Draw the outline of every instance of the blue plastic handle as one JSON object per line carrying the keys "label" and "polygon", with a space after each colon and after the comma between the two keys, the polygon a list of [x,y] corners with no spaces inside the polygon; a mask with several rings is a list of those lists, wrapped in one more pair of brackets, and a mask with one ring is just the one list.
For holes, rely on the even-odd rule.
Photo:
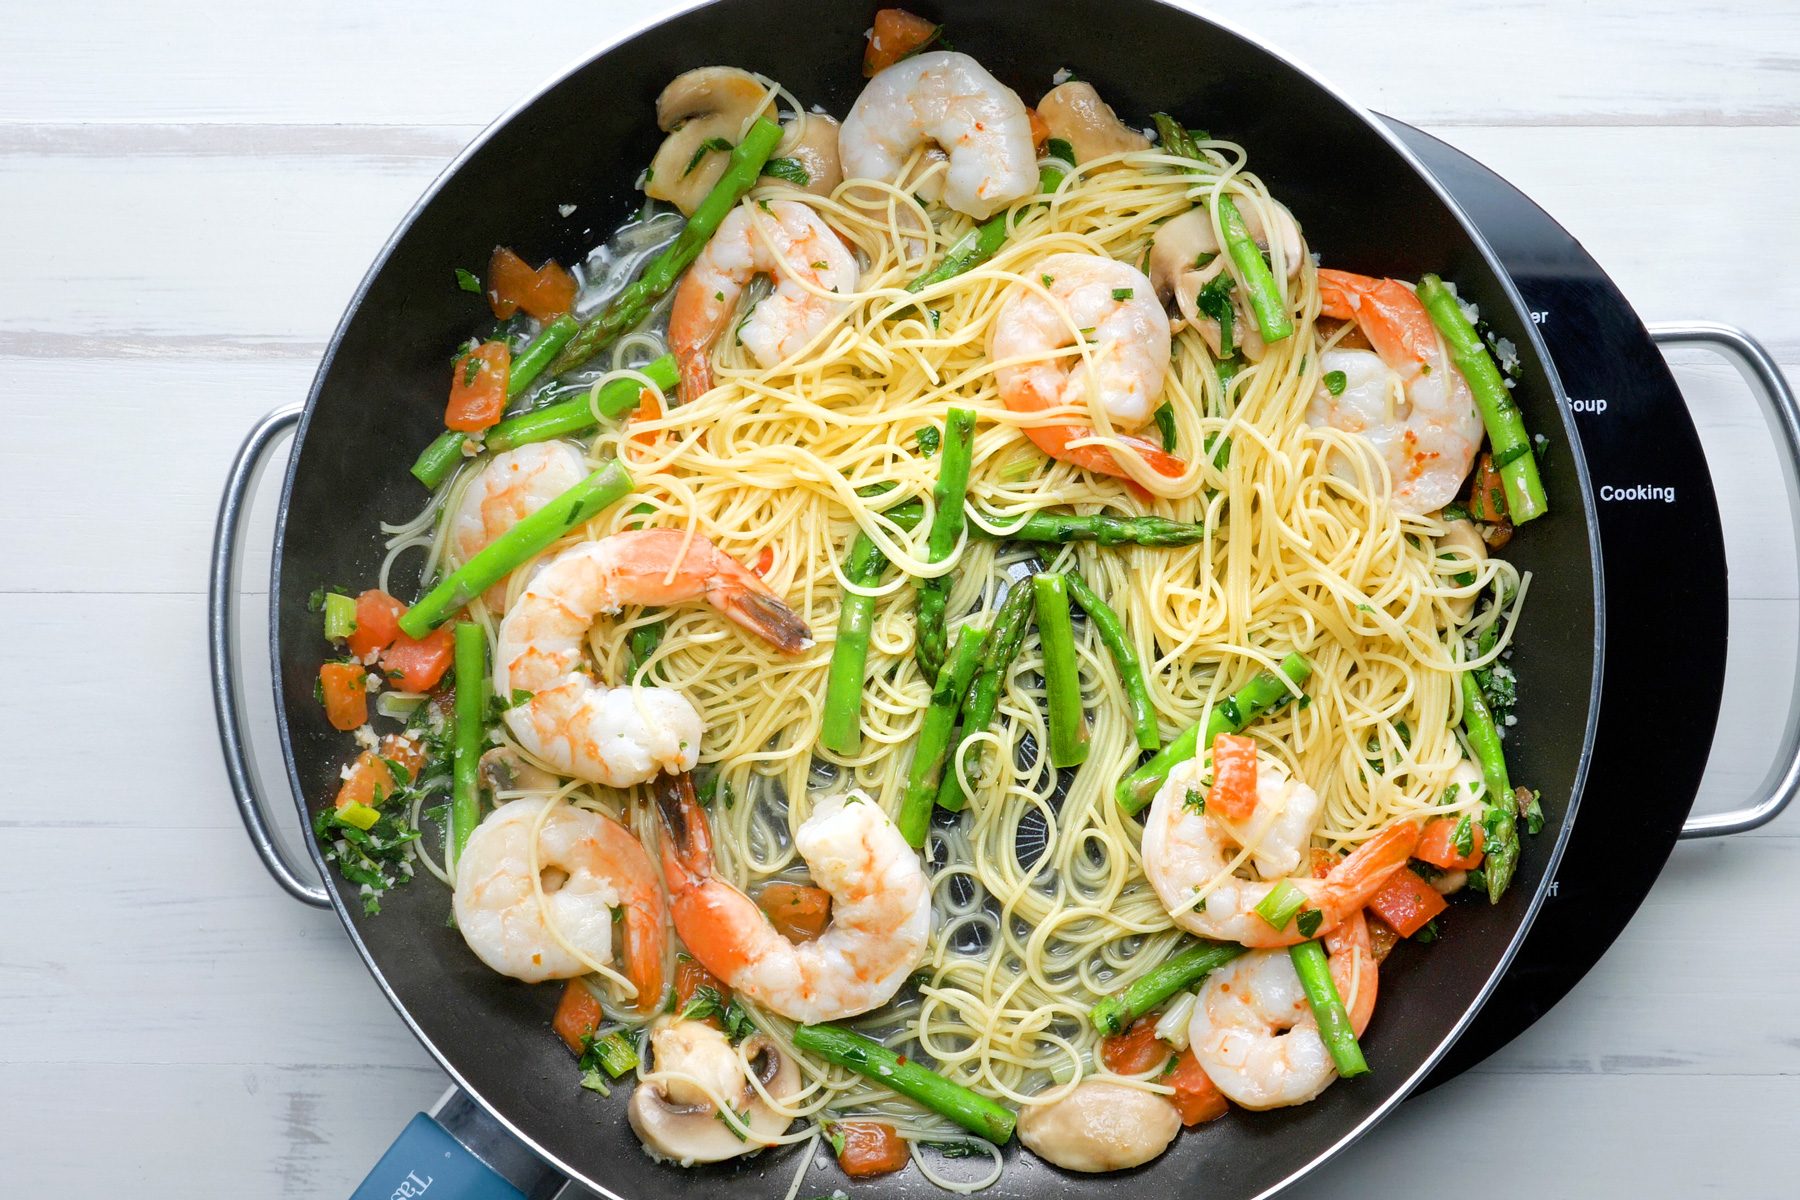
{"label": "blue plastic handle", "polygon": [[428,1115],[418,1113],[352,1195],[351,1200],[414,1200],[422,1197],[431,1200],[525,1200],[524,1194],[482,1161]]}

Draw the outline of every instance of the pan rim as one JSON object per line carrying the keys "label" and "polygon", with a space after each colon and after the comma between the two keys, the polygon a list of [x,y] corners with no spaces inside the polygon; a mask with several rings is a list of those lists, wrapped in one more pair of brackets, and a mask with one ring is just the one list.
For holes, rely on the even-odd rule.
{"label": "pan rim", "polygon": [[[1303,79],[1379,138],[1440,202],[1496,279],[1548,381],[1581,493],[1581,516],[1586,530],[1593,613],[1593,657],[1582,742],[1564,817],[1544,856],[1544,872],[1508,942],[1478,992],[1445,1035],[1384,1101],[1284,1177],[1244,1200],[1268,1200],[1340,1154],[1391,1113],[1426,1078],[1467,1029],[1505,975],[1543,907],[1572,830],[1586,785],[1598,721],[1604,665],[1606,613],[1601,539],[1591,478],[1566,392],[1547,347],[1514,281],[1480,230],[1437,177],[1375,112],[1354,101],[1317,71],[1225,18],[1184,8],[1170,0],[1148,1],[1183,18],[1208,24],[1256,48]],[[321,356],[294,434],[277,509],[271,563],[269,646],[277,729],[290,790],[304,824],[310,818],[282,692],[279,612],[285,539],[302,450],[343,340],[374,283],[414,224],[465,165],[509,124],[599,58],[711,4],[714,0],[681,0],[676,7],[623,27],[537,86],[484,127],[432,180],[385,240],[349,298]],[[457,1086],[523,1145],[572,1180],[610,1200],[630,1200],[548,1150],[471,1085],[444,1051],[426,1034],[396,992],[362,938],[318,844],[311,836],[304,839],[342,926],[380,990],[407,1028]]]}

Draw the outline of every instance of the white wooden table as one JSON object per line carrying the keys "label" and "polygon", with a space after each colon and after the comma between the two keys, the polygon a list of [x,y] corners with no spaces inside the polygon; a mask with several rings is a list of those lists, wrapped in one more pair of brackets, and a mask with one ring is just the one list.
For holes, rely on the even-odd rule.
{"label": "white wooden table", "polygon": [[[15,6],[0,37],[0,620],[0,720],[9,778],[0,833],[0,1196],[327,1197],[346,1195],[413,1111],[429,1103],[446,1081],[383,1001],[332,917],[289,902],[261,872],[229,805],[205,684],[203,579],[212,517],[227,458],[254,417],[302,395],[340,308],[388,232],[436,172],[483,124],[646,3],[194,3],[88,2]],[[1444,136],[1516,181],[1580,236],[1649,319],[1708,318],[1740,323],[1764,337],[1793,375],[1800,357],[1800,11],[1788,0],[1696,5],[1684,0],[1233,3],[1225,14],[1326,73],[1363,102]],[[1404,1109],[1297,1194],[1372,1195],[1396,1182],[1496,1196],[1791,1197],[1800,1174],[1799,901],[1792,880],[1799,812],[1749,837],[1681,847],[1635,923],[1583,985],[1551,1016],[1479,1070]],[[1731,696],[1700,805],[1724,806],[1760,779],[1794,679],[1796,574],[1790,525],[1763,425],[1734,377],[1714,363],[1679,370],[1720,480],[1732,566]],[[268,508],[245,579],[266,587]],[[251,697],[267,696],[260,642],[250,642]],[[1650,720],[1680,719],[1679,680]]]}

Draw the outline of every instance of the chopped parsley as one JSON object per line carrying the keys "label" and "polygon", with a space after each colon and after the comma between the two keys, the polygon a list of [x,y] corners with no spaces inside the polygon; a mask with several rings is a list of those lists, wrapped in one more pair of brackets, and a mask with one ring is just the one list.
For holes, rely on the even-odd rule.
{"label": "chopped parsley", "polygon": [[1459,858],[1465,858],[1473,852],[1474,826],[1472,816],[1466,812],[1456,827],[1451,840],[1452,846]]}
{"label": "chopped parsley", "polygon": [[1175,415],[1171,403],[1165,402],[1153,412],[1153,418],[1159,431],[1163,448],[1167,452],[1174,453],[1177,447],[1177,431]]}
{"label": "chopped parsley", "polygon": [[1235,282],[1229,274],[1222,272],[1201,288],[1196,297],[1196,306],[1201,312],[1217,321],[1220,329],[1220,357],[1231,357],[1235,351],[1234,328],[1235,312],[1230,298]]}
{"label": "chopped parsley", "polygon": [[1042,274],[1040,277],[1043,285],[1047,288],[1053,285],[1054,281],[1054,276],[1047,274]]}
{"label": "chopped parsley", "polygon": [[1111,295],[1113,300],[1118,301],[1131,300],[1134,295],[1134,289],[1130,287],[1116,288],[1112,290]]}
{"label": "chopped parsley", "polygon": [[479,278],[473,273],[463,268],[459,267],[454,270],[455,278],[460,289],[468,293],[480,294],[483,290]]}
{"label": "chopped parsley", "polygon": [[810,183],[810,174],[805,167],[798,159],[790,157],[769,159],[764,165],[762,171],[762,175],[779,179],[797,188],[806,188]]}
{"label": "chopped parsley", "polygon": [[1323,381],[1328,393],[1333,396],[1341,396],[1347,386],[1347,376],[1345,372],[1340,370],[1334,370],[1325,373]]}
{"label": "chopped parsley", "polygon": [[722,137],[715,137],[704,140],[698,147],[683,172],[684,178],[695,170],[706,155],[711,152],[721,152],[730,153],[734,148],[733,143]]}
{"label": "chopped parsley", "polygon": [[1045,145],[1045,152],[1047,157],[1058,159],[1072,166],[1076,165],[1076,158],[1071,143],[1065,139],[1057,138],[1048,138]]}
{"label": "chopped parsley", "polygon": [[1303,938],[1311,939],[1317,933],[1324,917],[1323,911],[1312,907],[1301,912],[1295,917],[1295,926]]}
{"label": "chopped parsley", "polygon": [[322,847],[325,861],[336,864],[345,881],[358,885],[365,917],[379,915],[381,895],[411,880],[414,872],[409,845],[420,837],[419,831],[407,823],[408,804],[392,803],[379,810],[376,819],[365,828],[359,827],[359,814],[329,806],[314,815],[313,830]]}
{"label": "chopped parsley", "polygon": [[735,1044],[757,1032],[757,1028],[735,995],[722,1012],[721,1019],[728,1038]]}
{"label": "chopped parsley", "polygon": [[941,433],[935,426],[925,426],[916,431],[915,439],[922,457],[931,458],[936,454],[941,443]]}
{"label": "chopped parsley", "polygon": [[680,1018],[686,1020],[701,1020],[722,1013],[725,1007],[725,1002],[717,989],[709,985],[702,985],[696,989],[686,1006],[680,1011]]}
{"label": "chopped parsley", "polygon": [[1184,808],[1199,813],[1204,813],[1206,809],[1206,798],[1204,793],[1194,788],[1188,788],[1185,793]]}
{"label": "chopped parsley", "polygon": [[739,1142],[743,1142],[747,1140],[745,1129],[748,1125],[749,1109],[742,1112],[731,1110],[731,1115],[736,1121],[727,1118],[724,1110],[715,1110],[715,1118],[725,1125]]}

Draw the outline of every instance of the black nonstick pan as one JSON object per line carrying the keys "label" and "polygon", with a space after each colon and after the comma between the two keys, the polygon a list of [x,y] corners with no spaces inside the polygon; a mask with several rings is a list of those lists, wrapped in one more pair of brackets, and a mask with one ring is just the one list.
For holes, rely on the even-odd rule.
{"label": "black nonstick pan", "polygon": [[[439,430],[445,354],[469,326],[468,299],[446,284],[453,266],[484,261],[495,244],[513,245],[527,260],[575,261],[638,205],[633,183],[661,140],[652,118],[655,95],[679,71],[720,62],[768,73],[802,99],[842,116],[862,86],[859,52],[875,6],[832,0],[723,0],[626,35],[495,124],[443,174],[384,248],[338,326],[303,410],[275,414],[252,434],[233,473],[221,519],[213,589],[214,676],[229,770],[254,841],[280,883],[299,898],[335,908],[384,993],[465,1094],[430,1128],[415,1126],[371,1177],[367,1195],[402,1195],[401,1182],[472,1170],[470,1187],[499,1186],[440,1129],[487,1127],[480,1153],[528,1194],[549,1194],[566,1176],[610,1197],[782,1197],[800,1166],[793,1148],[688,1171],[650,1161],[623,1118],[623,1090],[607,1099],[578,1089],[568,1053],[547,1027],[560,988],[528,986],[487,971],[445,923],[449,894],[426,879],[389,893],[379,917],[364,918],[353,888],[322,867],[323,890],[282,856],[256,800],[245,763],[229,644],[235,536],[248,483],[278,434],[298,421],[278,518],[269,621],[279,727],[290,784],[302,818],[329,802],[347,749],[313,698],[321,642],[307,595],[323,581],[372,579],[381,559],[377,521],[416,511],[421,494],[406,468]],[[1605,630],[1599,526],[1570,407],[1526,307],[1471,221],[1388,128],[1245,35],[1151,0],[977,0],[912,8],[947,23],[952,41],[1032,102],[1065,66],[1091,82],[1130,121],[1164,109],[1247,146],[1255,169],[1332,264],[1375,275],[1443,274],[1520,353],[1517,396],[1529,427],[1550,439],[1543,470],[1554,511],[1525,529],[1506,554],[1534,578],[1514,662],[1527,696],[1507,745],[1515,777],[1541,789],[1548,825],[1528,846],[1503,904],[1458,906],[1453,939],[1394,956],[1383,970],[1383,1010],[1362,1043],[1375,1072],[1295,1109],[1233,1115],[1184,1135],[1167,1154],[1126,1178],[1071,1175],[1009,1147],[1009,1170],[988,1196],[1085,1197],[1110,1189],[1222,1199],[1268,1195],[1319,1164],[1386,1114],[1442,1057],[1506,970],[1546,892],[1581,795],[1594,733]],[[868,1199],[941,1194],[913,1170],[848,1186],[834,1167],[813,1167],[800,1195],[846,1189]],[[430,1195],[509,1195],[448,1188]]]}

